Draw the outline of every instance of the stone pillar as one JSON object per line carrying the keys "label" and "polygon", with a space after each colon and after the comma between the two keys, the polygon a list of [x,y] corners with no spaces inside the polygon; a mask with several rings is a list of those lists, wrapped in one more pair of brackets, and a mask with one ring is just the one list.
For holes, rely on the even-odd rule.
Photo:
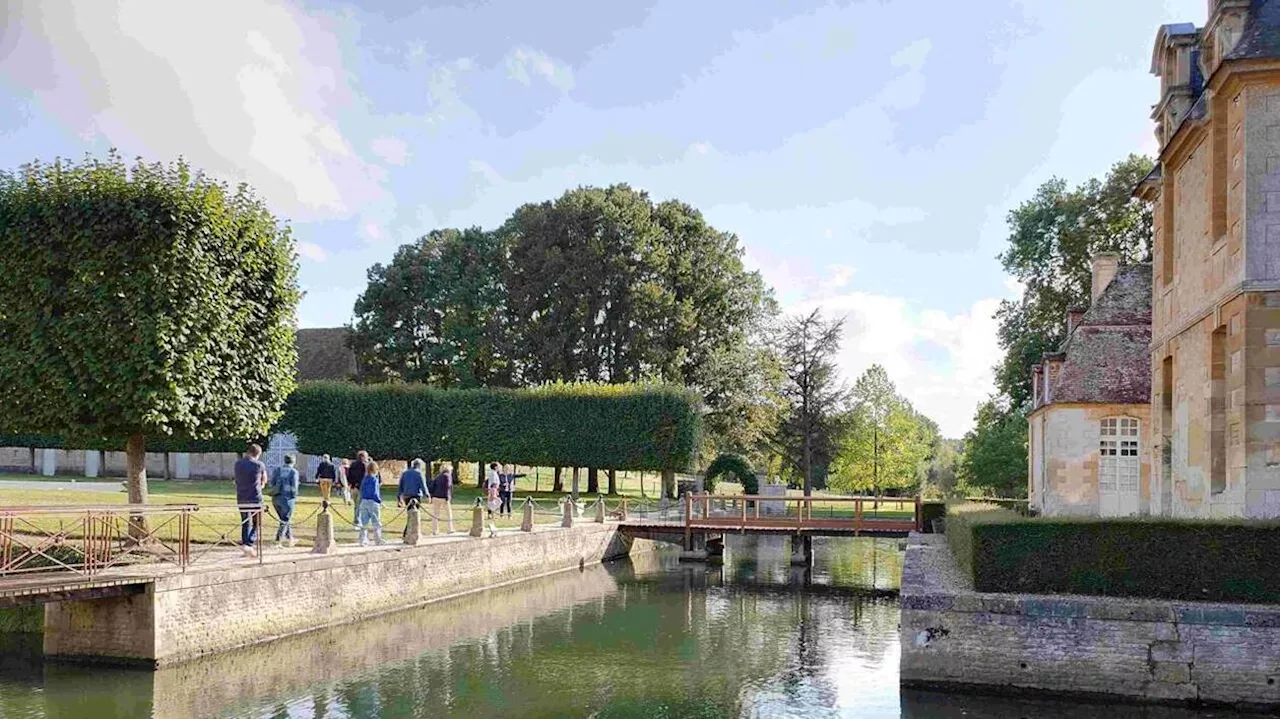
{"label": "stone pillar", "polygon": [[[335,552],[337,548],[333,524],[333,516],[326,506],[317,516],[317,525],[312,553],[319,554],[327,554]],[[260,536],[259,541],[263,541]]]}
{"label": "stone pillar", "polygon": [[603,499],[599,497],[597,499],[595,517],[594,521],[597,523],[604,523],[605,519],[605,511]]}
{"label": "stone pillar", "polygon": [[174,454],[174,473],[176,478],[181,480],[190,479],[190,454],[184,452]]}
{"label": "stone pillar", "polygon": [[416,504],[406,510],[406,529],[404,537],[404,544],[409,545],[415,545],[419,544],[421,536],[421,527],[420,512]]}
{"label": "stone pillar", "polygon": [[574,516],[574,510],[576,503],[570,500],[564,500],[562,504],[563,517],[562,520],[562,528],[570,528],[573,526]]}
{"label": "stone pillar", "polygon": [[57,463],[57,449],[46,448],[41,450],[41,475],[50,477],[56,475]]}
{"label": "stone pillar", "polygon": [[534,518],[534,512],[533,503],[530,501],[526,501],[524,505],[522,522],[521,527],[521,531],[526,532],[530,532],[533,530]]}
{"label": "stone pillar", "polygon": [[812,562],[812,538],[796,534],[791,536],[791,564],[798,566],[810,566]]}
{"label": "stone pillar", "polygon": [[85,450],[84,457],[85,470],[84,475],[87,478],[95,478],[99,477],[101,471],[100,462],[100,456],[98,450]]}
{"label": "stone pillar", "polygon": [[469,534],[472,537],[481,537],[483,533],[483,510],[477,497],[477,503],[473,506],[472,513],[472,522]]}

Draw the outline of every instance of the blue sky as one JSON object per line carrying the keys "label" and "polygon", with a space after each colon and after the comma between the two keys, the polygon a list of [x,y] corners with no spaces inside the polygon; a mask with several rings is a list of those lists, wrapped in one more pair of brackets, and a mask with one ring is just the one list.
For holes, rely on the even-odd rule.
{"label": "blue sky", "polygon": [[999,357],[991,314],[999,300],[1016,292],[998,266],[1006,212],[1054,174],[1075,182],[1096,175],[1129,152],[1154,152],[1149,110],[1159,85],[1146,71],[1157,26],[1168,21],[1204,22],[1205,0],[984,0],[980,2],[604,2],[374,3],[244,1],[232,13],[218,3],[128,0],[73,3],[17,0],[0,7],[0,167],[118,147],[125,155],[167,160],[180,155],[217,176],[252,183],[296,232],[302,267],[301,327],[347,323],[368,267],[435,226],[497,225],[520,203],[549,199],[576,185],[629,182],[659,199],[678,197],[700,208],[717,227],[739,234],[750,266],[761,271],[789,312],[820,306],[848,319],[841,363],[850,381],[874,361],[884,364],[902,392],[954,437],[970,427],[973,409],[991,390],[991,367]]}

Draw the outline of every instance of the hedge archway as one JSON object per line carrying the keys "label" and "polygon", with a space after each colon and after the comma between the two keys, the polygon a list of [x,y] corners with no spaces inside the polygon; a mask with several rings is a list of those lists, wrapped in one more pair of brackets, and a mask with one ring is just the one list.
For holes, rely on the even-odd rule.
{"label": "hedge archway", "polygon": [[742,455],[727,453],[722,453],[709,465],[705,473],[704,484],[705,491],[709,493],[714,491],[717,478],[721,475],[728,474],[736,477],[743,486],[744,493],[750,495],[757,494],[759,490],[756,474],[746,459]]}

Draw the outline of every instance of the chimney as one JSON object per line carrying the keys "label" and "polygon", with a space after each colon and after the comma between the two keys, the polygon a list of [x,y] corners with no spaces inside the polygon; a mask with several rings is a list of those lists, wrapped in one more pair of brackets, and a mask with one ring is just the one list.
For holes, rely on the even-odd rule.
{"label": "chimney", "polygon": [[1086,311],[1083,307],[1076,306],[1068,309],[1066,313],[1066,329],[1068,339],[1074,330],[1080,323]]}
{"label": "chimney", "polygon": [[1092,259],[1092,283],[1091,302],[1094,304],[1115,276],[1118,270],[1120,258],[1117,253],[1096,253]]}
{"label": "chimney", "polygon": [[1065,357],[1062,353],[1054,353],[1044,355],[1042,361],[1044,367],[1043,396],[1043,402],[1046,404],[1052,403],[1055,397],[1055,393],[1062,364]]}
{"label": "chimney", "polygon": [[1036,364],[1032,366],[1033,378],[1033,401],[1032,408],[1037,408],[1043,404],[1042,399],[1042,377],[1043,379],[1042,365]]}

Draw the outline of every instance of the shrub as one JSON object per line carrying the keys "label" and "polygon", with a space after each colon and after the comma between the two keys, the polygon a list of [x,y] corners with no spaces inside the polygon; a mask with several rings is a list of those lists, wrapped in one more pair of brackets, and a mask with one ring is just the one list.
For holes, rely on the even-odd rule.
{"label": "shrub", "polygon": [[922,501],[921,506],[921,518],[922,528],[925,533],[933,533],[932,521],[945,518],[947,503],[940,501]]}
{"label": "shrub", "polygon": [[698,444],[701,425],[699,399],[686,389],[662,385],[557,384],[528,389],[443,389],[412,384],[363,386],[343,383],[304,383],[290,396],[280,428],[295,433],[301,453],[349,456],[361,448],[378,457],[405,459],[414,457],[476,461],[500,461],[539,466],[571,466],[658,471],[688,469]]}
{"label": "shrub", "polygon": [[1280,570],[1273,558],[1280,555],[1280,522],[1188,520],[1157,518],[1078,519],[1021,517],[1008,510],[988,505],[970,503],[949,507],[947,537],[958,563],[971,577],[978,592],[1057,593],[1211,601],[1277,602],[1280,598]]}
{"label": "shrub", "polygon": [[743,456],[731,453],[722,453],[715,458],[705,471],[704,490],[709,493],[714,491],[717,479],[724,474],[730,474],[737,478],[742,485],[744,494],[756,494],[759,490],[756,475],[749,463]]}

